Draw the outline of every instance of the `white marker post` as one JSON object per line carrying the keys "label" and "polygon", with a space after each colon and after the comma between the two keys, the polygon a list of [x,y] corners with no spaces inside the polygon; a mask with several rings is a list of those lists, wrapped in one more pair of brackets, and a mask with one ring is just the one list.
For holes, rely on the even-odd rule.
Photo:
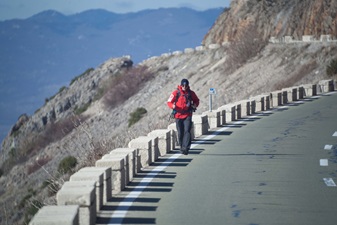
{"label": "white marker post", "polygon": [[212,95],[216,95],[216,91],[215,88],[210,88],[209,91],[209,111],[212,112]]}

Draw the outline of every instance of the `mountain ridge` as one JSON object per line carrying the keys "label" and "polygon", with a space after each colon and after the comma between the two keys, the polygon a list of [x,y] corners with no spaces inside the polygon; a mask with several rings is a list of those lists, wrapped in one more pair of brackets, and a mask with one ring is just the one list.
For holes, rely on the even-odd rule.
{"label": "mountain ridge", "polygon": [[[234,42],[221,44],[227,34],[220,31],[228,28],[218,24],[225,24],[229,14],[243,15],[245,11],[238,7],[233,7],[219,16],[209,33],[224,35],[212,40],[219,45],[206,45],[180,52],[167,53],[157,57],[150,57],[128,69],[119,67],[128,58],[121,57],[107,60],[94,69],[89,70],[56,95],[27,120],[23,117],[22,122],[14,132],[6,138],[2,144],[6,153],[0,162],[2,167],[11,160],[19,159],[17,163],[0,177],[0,186],[5,188],[0,192],[1,202],[7,206],[7,211],[12,212],[18,210],[17,214],[11,215],[8,221],[16,221],[20,219],[29,205],[27,200],[24,207],[18,208],[29,190],[39,192],[33,197],[46,204],[55,204],[55,197],[48,194],[48,189],[42,188],[40,184],[56,177],[59,184],[67,180],[70,174],[61,175],[56,171],[60,161],[66,156],[74,156],[79,162],[75,169],[92,164],[105,153],[119,147],[125,147],[131,139],[147,134],[150,130],[166,128],[171,123],[168,119],[171,112],[167,107],[166,102],[170,94],[180,82],[181,78],[187,78],[190,82],[191,89],[196,92],[200,100],[200,105],[196,112],[198,114],[208,111],[209,88],[216,88],[217,94],[212,101],[214,109],[220,106],[284,88],[303,84],[316,83],[321,80],[334,78],[326,75],[326,68],[332,58],[337,55],[337,45],[333,42],[267,43],[262,36],[255,35],[256,39],[250,39],[251,36],[238,36]],[[106,99],[118,93],[123,97],[124,92],[130,91],[127,85],[140,79],[145,81],[139,83],[139,89],[133,94],[124,98],[122,102],[114,101],[107,104]],[[145,108],[147,112],[134,126],[128,127],[129,115],[138,108]],[[103,88],[110,87],[105,94],[97,96]],[[62,133],[58,140],[49,140],[58,133]],[[250,53],[256,42],[259,48]],[[245,59],[234,65],[235,59]],[[111,82],[116,77],[121,79],[116,83]],[[16,157],[20,152],[25,158]],[[208,35],[204,43],[210,40]],[[134,79],[122,80],[123,77]],[[65,125],[65,121],[71,122]]]}
{"label": "mountain ridge", "polygon": [[[113,57],[120,57],[124,55],[132,55],[132,60],[137,63],[151,56],[156,55],[172,50],[179,50],[188,45],[199,45],[204,35],[210,28],[214,20],[223,9],[214,9],[199,12],[185,8],[165,8],[158,10],[149,10],[127,14],[118,14],[103,10],[91,10],[73,15],[66,16],[56,11],[51,10],[39,13],[27,19],[11,20],[4,22],[0,22],[0,61],[1,65],[0,72],[2,88],[0,92],[1,97],[0,110],[0,124],[6,128],[0,129],[0,139],[2,140],[20,115],[24,113],[33,114],[36,109],[44,104],[44,100],[55,94],[64,86],[68,86],[71,79],[89,69],[96,67],[104,61]],[[170,22],[166,26],[157,25],[160,21]]]}

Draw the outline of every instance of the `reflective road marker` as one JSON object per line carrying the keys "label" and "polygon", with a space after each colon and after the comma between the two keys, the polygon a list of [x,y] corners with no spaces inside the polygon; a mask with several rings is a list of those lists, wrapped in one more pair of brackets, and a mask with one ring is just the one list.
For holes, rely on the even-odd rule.
{"label": "reflective road marker", "polygon": [[333,146],[334,145],[325,145],[324,150],[331,150]]}
{"label": "reflective road marker", "polygon": [[336,187],[336,185],[332,178],[323,178],[323,179],[325,183],[328,187]]}
{"label": "reflective road marker", "polygon": [[320,166],[328,166],[328,159],[320,159]]}

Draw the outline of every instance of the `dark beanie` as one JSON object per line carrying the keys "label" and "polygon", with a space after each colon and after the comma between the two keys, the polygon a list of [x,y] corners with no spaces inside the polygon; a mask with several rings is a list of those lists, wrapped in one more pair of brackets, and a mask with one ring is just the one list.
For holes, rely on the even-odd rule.
{"label": "dark beanie", "polygon": [[182,79],[181,82],[181,86],[186,85],[188,86],[189,85],[189,81],[186,79]]}

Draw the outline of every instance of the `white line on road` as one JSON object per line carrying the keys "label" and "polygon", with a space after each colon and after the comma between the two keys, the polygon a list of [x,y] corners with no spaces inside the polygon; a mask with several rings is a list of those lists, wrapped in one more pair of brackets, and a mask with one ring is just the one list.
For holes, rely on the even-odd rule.
{"label": "white line on road", "polygon": [[[144,169],[147,173],[146,177],[141,180],[139,185],[135,187],[134,191],[132,191],[125,197],[123,201],[119,202],[118,207],[114,211],[109,218],[110,219],[107,225],[114,224],[119,224],[121,225],[129,209],[132,205],[134,201],[138,198],[143,191],[154,178],[158,175],[173,162],[183,154],[177,153],[170,157],[158,166],[151,170]],[[210,135],[207,136],[201,140],[196,141],[195,140],[191,146],[191,150],[192,149],[201,144],[202,144],[218,135],[220,133],[230,128],[227,124],[227,126],[219,129],[215,131]],[[238,121],[231,123],[236,125],[244,123],[246,121]],[[246,118],[258,118],[258,115],[254,115],[253,116],[249,116]],[[268,112],[263,112],[259,114],[262,115]],[[269,113],[272,111],[268,111]]]}
{"label": "white line on road", "polygon": [[323,179],[325,183],[328,187],[336,187],[336,185],[332,178],[323,178]]}
{"label": "white line on road", "polygon": [[332,135],[335,137],[337,137],[337,131]]}
{"label": "white line on road", "polygon": [[334,145],[325,145],[324,150],[331,150],[333,146]]}
{"label": "white line on road", "polygon": [[328,159],[320,159],[320,166],[328,166]]}
{"label": "white line on road", "polygon": [[[135,187],[135,191],[131,191],[124,199],[127,199],[125,200],[120,202],[118,206],[114,211],[110,217],[109,216],[110,220],[107,224],[122,224],[123,220],[125,217],[129,209],[132,205],[133,203],[139,196],[152,180],[174,161],[182,155],[181,153],[176,153],[170,157],[158,166],[151,170],[142,170],[148,172],[147,176],[143,178],[140,182],[140,185],[139,185]],[[224,131],[230,128],[231,127],[224,127],[214,132],[213,133],[213,134],[207,136],[201,140],[195,141],[191,146],[191,150],[200,144],[201,144],[213,138],[223,131]],[[234,124],[240,124],[244,122],[242,121],[238,121],[233,123]],[[251,118],[253,117],[255,116],[251,116]]]}

